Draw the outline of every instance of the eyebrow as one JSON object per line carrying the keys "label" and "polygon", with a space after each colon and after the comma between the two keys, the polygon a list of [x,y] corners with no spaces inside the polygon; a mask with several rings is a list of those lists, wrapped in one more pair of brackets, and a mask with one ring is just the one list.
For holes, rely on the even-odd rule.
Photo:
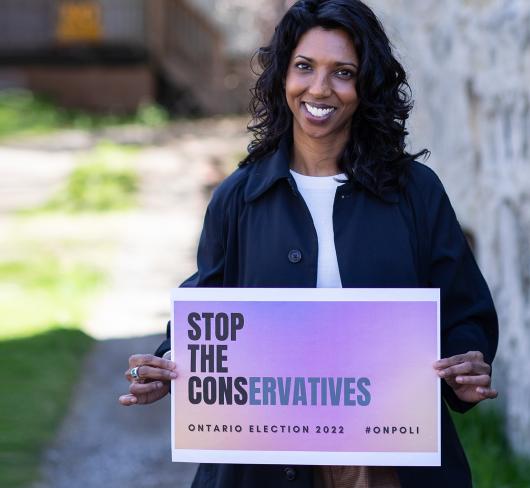
{"label": "eyebrow", "polygon": [[[358,66],[355,64],[351,62],[347,62],[339,61],[335,63],[335,66],[345,66],[345,65],[354,67],[354,68],[358,69]],[[311,62],[315,61],[311,58],[300,54],[298,54],[294,57],[297,58],[302,58],[310,62]]]}

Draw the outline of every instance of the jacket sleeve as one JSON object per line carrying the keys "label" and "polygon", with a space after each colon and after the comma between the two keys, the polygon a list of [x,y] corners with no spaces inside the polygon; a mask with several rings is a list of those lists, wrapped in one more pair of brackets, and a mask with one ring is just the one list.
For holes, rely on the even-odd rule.
{"label": "jacket sleeve", "polygon": [[[218,287],[223,286],[225,257],[224,221],[225,215],[221,208],[220,204],[215,194],[207,208],[204,220],[198,247],[197,258],[197,271],[180,285],[182,287]],[[166,338],[158,348],[155,353],[156,356],[162,357],[164,353],[170,349],[170,322],[168,321],[166,328]]]}
{"label": "jacket sleeve", "polygon": [[[489,289],[477,265],[471,250],[459,224],[452,206],[440,180],[433,173],[434,181],[427,196],[427,205],[430,264],[429,271],[430,286],[440,288],[441,300],[441,353],[443,358],[478,350],[483,353],[486,362],[491,365],[497,348],[498,338],[498,326],[497,315]],[[451,388],[443,381],[443,393],[447,402],[452,409],[459,412],[465,412],[475,405],[459,400]]]}

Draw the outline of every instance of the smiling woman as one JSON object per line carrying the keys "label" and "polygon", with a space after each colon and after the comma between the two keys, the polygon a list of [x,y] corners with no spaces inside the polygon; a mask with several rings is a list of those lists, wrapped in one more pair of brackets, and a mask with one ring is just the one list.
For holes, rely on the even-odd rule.
{"label": "smiling woman", "polygon": [[308,175],[309,168],[304,167],[302,154],[296,154],[296,149],[303,145],[307,147],[326,145],[327,157],[319,163],[317,176],[335,175],[340,172],[337,163],[338,157],[348,140],[353,116],[359,104],[356,87],[356,73],[358,65],[358,56],[349,35],[343,30],[335,29],[329,30],[317,27],[306,32],[301,38],[291,58],[287,72],[285,87],[285,95],[287,103],[293,115],[293,135],[295,142],[295,149],[293,171]]}
{"label": "smiling woman", "polygon": [[[390,42],[378,19],[367,5],[357,0],[309,1],[296,2],[279,23],[270,44],[258,50],[257,59],[262,71],[255,85],[250,107],[252,118],[249,129],[254,135],[248,154],[240,164],[245,165],[259,160],[275,151],[280,141],[286,137],[294,140],[294,169],[308,175],[297,151],[301,145],[316,156],[312,159],[318,162],[315,177],[341,173],[351,180],[360,180],[378,194],[396,190],[405,184],[407,166],[411,162],[429,153],[426,149],[412,155],[406,151],[406,121],[412,108],[411,94],[405,71],[392,52]],[[339,171],[333,172],[333,159]]]}
{"label": "smiling woman", "polygon": [[[421,488],[472,487],[469,468],[446,406],[463,413],[481,401],[498,396],[491,386],[491,364],[498,344],[497,318],[489,290],[477,266],[441,182],[429,168],[414,160],[428,152],[407,153],[405,124],[412,106],[407,78],[376,15],[360,0],[304,0],[296,2],[280,21],[269,45],[259,50],[258,59],[262,70],[252,95],[250,131],[255,135],[239,168],[216,189],[206,213],[197,256],[197,272],[181,285],[189,287],[325,288],[440,288],[441,301],[441,359],[421,373],[442,378],[441,427],[441,467],[349,466],[280,466],[232,464],[200,465],[193,488],[259,488],[297,486],[301,488]],[[120,397],[122,405],[150,403],[166,395],[177,367],[187,368],[162,358],[170,348],[169,334],[154,355],[131,355],[128,371],[129,393]],[[280,384],[275,378],[264,378],[261,391],[276,391]],[[422,396],[421,391],[410,400],[412,409]],[[293,386],[304,384],[304,373]],[[332,329],[333,323],[322,323],[323,328]],[[299,328],[298,333],[306,338],[307,331]],[[319,356],[310,359],[317,365]]]}

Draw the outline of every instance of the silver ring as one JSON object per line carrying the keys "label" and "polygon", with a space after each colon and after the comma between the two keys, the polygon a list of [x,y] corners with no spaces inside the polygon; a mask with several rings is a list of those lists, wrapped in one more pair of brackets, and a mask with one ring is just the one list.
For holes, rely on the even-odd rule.
{"label": "silver ring", "polygon": [[136,366],[138,367],[135,367],[130,370],[130,374],[133,379],[138,380],[140,379],[138,372],[140,366]]}

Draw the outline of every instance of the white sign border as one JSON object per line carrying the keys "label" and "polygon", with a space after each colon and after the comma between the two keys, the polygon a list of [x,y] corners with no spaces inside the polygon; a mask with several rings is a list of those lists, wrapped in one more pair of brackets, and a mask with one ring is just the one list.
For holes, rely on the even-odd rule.
{"label": "white sign border", "polygon": [[[204,463],[259,464],[336,465],[381,466],[441,466],[441,380],[437,380],[437,434],[438,444],[436,452],[377,452],[281,451],[179,449],[175,447],[175,397],[171,395],[171,445],[173,462]],[[440,359],[441,350],[440,339],[440,288],[216,288],[181,288],[171,289],[171,342],[175,336],[173,328],[175,323],[174,308],[174,301],[323,301],[327,302],[340,301],[437,301],[437,359]],[[170,358],[174,361],[174,347]],[[172,380],[172,388],[177,380]]]}
{"label": "white sign border", "polygon": [[201,450],[173,449],[172,459],[174,462],[248,464],[273,464],[320,465],[331,465],[344,466],[348,465],[371,466],[439,466],[441,458],[439,453],[429,452],[343,452],[321,451],[263,451],[241,450]]}

